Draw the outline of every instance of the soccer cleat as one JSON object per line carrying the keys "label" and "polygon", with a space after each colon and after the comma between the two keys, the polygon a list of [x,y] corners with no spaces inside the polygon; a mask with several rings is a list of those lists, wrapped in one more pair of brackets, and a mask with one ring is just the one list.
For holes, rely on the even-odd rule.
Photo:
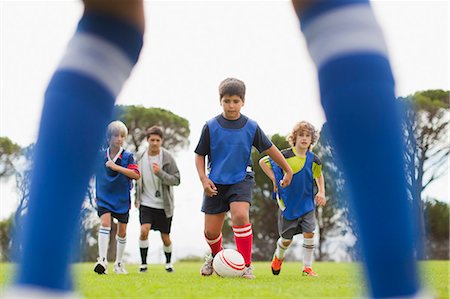
{"label": "soccer cleat", "polygon": [[117,274],[128,274],[127,270],[125,268],[123,263],[121,262],[116,262],[114,265],[114,272]]}
{"label": "soccer cleat", "polygon": [[283,259],[281,259],[277,258],[274,254],[271,266],[272,271],[273,275],[279,275],[283,261]]}
{"label": "soccer cleat", "polygon": [[303,269],[302,274],[303,276],[307,276],[318,277],[319,275],[314,272],[311,267],[306,267],[304,268]]}
{"label": "soccer cleat", "polygon": [[172,263],[166,263],[165,268],[166,271],[170,273],[175,271],[174,270]]}
{"label": "soccer cleat", "polygon": [[248,266],[246,266],[242,275],[243,278],[250,279],[255,279],[256,277],[253,273],[253,267],[251,266],[246,267]]}
{"label": "soccer cleat", "polygon": [[139,273],[146,273],[148,271],[148,267],[147,264],[141,264],[139,268]]}
{"label": "soccer cleat", "polygon": [[99,258],[98,257],[97,262],[94,267],[94,271],[100,275],[103,274],[107,274],[107,264],[105,260],[104,259],[102,260]]}
{"label": "soccer cleat", "polygon": [[212,275],[214,271],[213,266],[213,258],[212,254],[208,254],[205,258],[205,261],[200,271],[200,274],[204,276],[208,276]]}

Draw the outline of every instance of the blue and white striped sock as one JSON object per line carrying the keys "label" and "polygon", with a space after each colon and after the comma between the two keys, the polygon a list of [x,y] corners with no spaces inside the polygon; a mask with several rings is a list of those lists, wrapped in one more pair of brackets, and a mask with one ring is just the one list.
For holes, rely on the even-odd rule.
{"label": "blue and white striped sock", "polygon": [[378,298],[409,296],[418,292],[419,288],[414,252],[414,239],[413,222],[407,200],[406,187],[403,158],[403,148],[398,109],[395,101],[393,77],[382,32],[376,20],[368,1],[347,1],[330,0],[319,1],[307,10],[299,13],[301,20],[301,27],[307,42],[309,51],[318,69],[321,99],[334,144],[349,182],[352,204],[356,213],[371,295]]}
{"label": "blue and white striped sock", "polygon": [[93,171],[98,149],[111,116],[115,99],[138,59],[143,40],[143,34],[139,29],[114,17],[96,14],[85,14],[79,23],[76,34],[70,42],[66,52],[47,89],[36,149],[29,204],[23,235],[23,254],[16,281],[20,285],[33,285],[50,289],[67,290],[72,289],[69,267],[81,204],[84,197],[89,178]]}

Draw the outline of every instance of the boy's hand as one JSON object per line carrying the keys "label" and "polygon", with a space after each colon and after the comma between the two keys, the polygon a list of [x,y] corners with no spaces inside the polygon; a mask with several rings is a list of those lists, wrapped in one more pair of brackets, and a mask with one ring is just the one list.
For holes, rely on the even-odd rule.
{"label": "boy's hand", "polygon": [[273,192],[277,192],[278,191],[278,187],[276,183],[276,181],[272,181],[273,185]]}
{"label": "boy's hand", "polygon": [[116,170],[116,166],[117,166],[113,161],[109,159],[105,164],[106,167],[110,168],[110,169],[115,171]]}
{"label": "boy's hand", "polygon": [[324,194],[319,192],[319,193],[316,194],[315,199],[316,204],[320,206],[324,206],[326,203],[326,199]]}
{"label": "boy's hand", "polygon": [[140,205],[141,204],[137,201],[135,201],[135,207],[138,209]]}
{"label": "boy's hand", "polygon": [[218,192],[216,187],[214,183],[208,178],[206,178],[202,180],[202,184],[204,189],[204,191],[208,197],[212,197],[216,195],[217,195]]}
{"label": "boy's hand", "polygon": [[152,163],[152,171],[155,175],[158,171],[159,173],[160,167],[157,163]]}
{"label": "boy's hand", "polygon": [[290,185],[292,178],[293,175],[292,170],[291,172],[287,172],[285,173],[283,178],[280,182],[281,187],[284,188]]}

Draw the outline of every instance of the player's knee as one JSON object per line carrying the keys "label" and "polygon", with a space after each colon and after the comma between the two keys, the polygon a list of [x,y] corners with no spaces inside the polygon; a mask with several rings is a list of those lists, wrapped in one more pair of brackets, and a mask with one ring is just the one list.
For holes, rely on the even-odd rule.
{"label": "player's knee", "polygon": [[287,247],[290,246],[291,242],[292,244],[292,239],[287,239],[281,238],[281,242],[283,246]]}

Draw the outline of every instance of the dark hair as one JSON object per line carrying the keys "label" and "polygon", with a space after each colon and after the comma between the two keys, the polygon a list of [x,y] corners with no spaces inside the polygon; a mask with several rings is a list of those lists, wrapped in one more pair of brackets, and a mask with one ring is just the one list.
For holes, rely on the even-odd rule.
{"label": "dark hair", "polygon": [[156,135],[160,136],[161,139],[165,138],[164,137],[163,131],[161,127],[157,126],[153,126],[149,128],[148,128],[146,132],[146,136],[147,140],[150,136],[151,135]]}
{"label": "dark hair", "polygon": [[240,97],[243,101],[245,100],[245,96],[246,88],[244,82],[238,79],[234,78],[226,78],[220,83],[219,88],[219,92],[220,98],[221,100],[223,96],[227,95],[231,96],[235,95]]}

